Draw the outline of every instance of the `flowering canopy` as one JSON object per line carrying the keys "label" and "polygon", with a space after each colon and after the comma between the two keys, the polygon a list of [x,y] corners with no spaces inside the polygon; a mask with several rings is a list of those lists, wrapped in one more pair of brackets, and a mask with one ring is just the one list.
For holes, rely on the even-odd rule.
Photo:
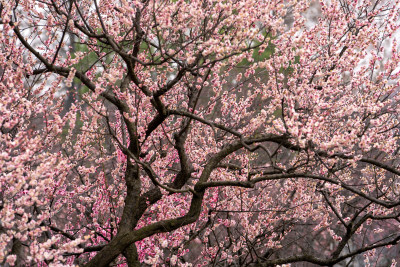
{"label": "flowering canopy", "polygon": [[399,95],[400,55],[396,38],[400,24],[400,1],[378,0],[233,0],[79,0],[1,0],[0,5],[0,75],[0,264],[17,264],[107,266],[111,263],[132,266],[144,263],[155,265],[242,265],[256,263],[267,266],[298,262],[328,265],[356,260],[358,255],[364,255],[366,260],[384,264],[375,251],[383,251],[388,258],[397,256],[395,249],[400,240]]}

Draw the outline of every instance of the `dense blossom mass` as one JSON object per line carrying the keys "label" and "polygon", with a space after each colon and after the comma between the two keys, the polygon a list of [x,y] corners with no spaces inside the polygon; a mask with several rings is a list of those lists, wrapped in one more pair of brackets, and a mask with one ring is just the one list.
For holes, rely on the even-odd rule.
{"label": "dense blossom mass", "polygon": [[145,266],[271,266],[301,263],[325,266],[359,264],[381,266],[397,265],[400,237],[400,53],[398,44],[400,7],[399,1],[384,0],[81,0],[0,0],[0,266],[37,266]]}

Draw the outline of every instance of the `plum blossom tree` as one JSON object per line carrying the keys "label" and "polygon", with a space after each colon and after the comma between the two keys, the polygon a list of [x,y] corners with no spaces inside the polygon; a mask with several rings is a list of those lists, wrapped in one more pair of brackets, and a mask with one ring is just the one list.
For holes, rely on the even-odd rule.
{"label": "plum blossom tree", "polygon": [[[399,92],[400,56],[397,43],[400,9],[399,1],[379,0],[224,0],[79,0],[1,0],[0,5],[0,80],[0,265],[35,265],[130,266],[251,265],[272,266],[302,262],[328,266],[364,260],[367,265],[373,261],[379,266],[395,263],[400,240],[400,158],[399,154],[400,96]],[[76,100],[65,112],[65,87],[76,96]],[[319,10],[317,20],[308,20],[311,5]]]}

